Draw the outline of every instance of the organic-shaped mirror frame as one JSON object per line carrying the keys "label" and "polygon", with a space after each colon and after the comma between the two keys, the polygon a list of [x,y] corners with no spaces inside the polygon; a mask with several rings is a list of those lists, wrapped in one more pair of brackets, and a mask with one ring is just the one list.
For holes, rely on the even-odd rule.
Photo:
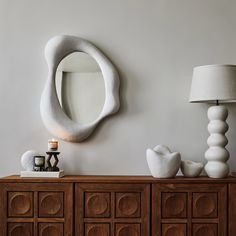
{"label": "organic-shaped mirror frame", "polygon": [[[86,40],[75,36],[61,35],[63,36],[56,36],[49,40],[45,48],[45,56],[48,66],[48,78],[41,98],[40,109],[42,120],[47,129],[55,136],[64,140],[72,142],[80,142],[86,139],[94,130],[100,121],[106,117],[117,112],[120,106],[119,95],[119,75],[112,63],[103,55],[103,53],[92,44]],[[103,108],[99,116],[94,121],[87,124],[80,124],[70,119],[65,113],[60,105],[56,90],[56,85],[55,81],[57,68],[61,60],[73,52],[85,52],[94,58],[100,67],[103,75],[105,88],[105,100]]]}

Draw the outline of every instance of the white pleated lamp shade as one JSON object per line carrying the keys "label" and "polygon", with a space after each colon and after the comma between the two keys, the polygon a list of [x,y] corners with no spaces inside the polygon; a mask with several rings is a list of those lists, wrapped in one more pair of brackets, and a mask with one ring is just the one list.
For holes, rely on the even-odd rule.
{"label": "white pleated lamp shade", "polygon": [[221,103],[227,103],[236,102],[236,65],[207,65],[203,66],[199,66],[194,68],[191,89],[189,102],[197,102],[210,103],[218,101]]}

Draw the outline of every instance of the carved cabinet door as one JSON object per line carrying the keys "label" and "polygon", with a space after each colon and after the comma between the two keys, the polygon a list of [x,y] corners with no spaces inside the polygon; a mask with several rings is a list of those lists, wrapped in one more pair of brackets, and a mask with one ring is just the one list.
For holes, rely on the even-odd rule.
{"label": "carved cabinet door", "polygon": [[100,183],[94,184],[76,184],[75,195],[75,235],[78,236],[146,236],[150,235],[149,227],[150,201],[150,184],[116,184]]}
{"label": "carved cabinet door", "polygon": [[227,229],[226,225],[227,221],[227,185],[221,184],[153,184],[152,209],[152,235],[155,236],[227,236]]}
{"label": "carved cabinet door", "polygon": [[236,184],[229,184],[228,204],[229,214],[229,218],[228,225],[229,229],[228,236],[235,236],[236,234]]}
{"label": "carved cabinet door", "polygon": [[73,214],[72,207],[73,193],[72,184],[58,183],[46,183],[42,184],[34,183],[11,183],[7,184],[0,184],[0,235],[17,236],[72,236],[72,230]]}

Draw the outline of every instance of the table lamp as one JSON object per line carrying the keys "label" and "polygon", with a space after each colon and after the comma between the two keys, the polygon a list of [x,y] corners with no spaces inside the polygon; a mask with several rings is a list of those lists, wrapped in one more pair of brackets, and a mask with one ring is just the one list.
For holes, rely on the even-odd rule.
{"label": "table lamp", "polygon": [[224,147],[227,145],[228,141],[225,135],[228,129],[226,121],[228,115],[228,111],[226,107],[221,104],[236,102],[236,65],[206,65],[204,66],[199,66],[194,68],[191,88],[190,97],[189,101],[193,103],[211,103],[215,104],[208,109],[208,117],[209,121],[208,128],[210,135],[207,141],[209,147],[205,154],[205,159],[207,160],[207,164],[205,166],[205,170],[208,176],[212,178],[223,178],[228,176],[229,172],[229,167],[227,162],[230,156],[228,150]]}

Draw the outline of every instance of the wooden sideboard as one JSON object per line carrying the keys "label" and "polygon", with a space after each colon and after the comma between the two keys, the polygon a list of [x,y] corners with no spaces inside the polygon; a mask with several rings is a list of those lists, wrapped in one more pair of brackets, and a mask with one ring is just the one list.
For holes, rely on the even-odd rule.
{"label": "wooden sideboard", "polygon": [[59,179],[39,178],[21,178],[17,176],[11,176],[0,179],[0,235],[17,236],[97,236],[220,236],[236,236],[236,178],[212,179],[206,177],[192,178],[177,177],[170,179],[157,179],[147,176],[68,176]]}

